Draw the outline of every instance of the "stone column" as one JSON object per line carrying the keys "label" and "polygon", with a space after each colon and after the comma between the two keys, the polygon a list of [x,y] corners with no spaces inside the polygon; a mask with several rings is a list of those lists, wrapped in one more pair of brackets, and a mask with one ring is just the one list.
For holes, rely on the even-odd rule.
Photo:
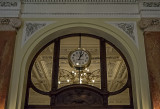
{"label": "stone column", "polygon": [[7,101],[7,97],[9,86],[10,79],[11,73],[12,64],[14,49],[16,36],[17,32],[16,32],[19,27],[20,27],[21,23],[19,19],[15,18],[0,18],[0,109],[5,109],[6,101]]}
{"label": "stone column", "polygon": [[153,109],[160,109],[160,19],[153,19],[149,18],[151,19],[144,18],[146,19],[141,19],[140,23],[140,27],[144,30],[144,39],[146,52],[146,56],[148,71],[150,86],[151,97],[152,99]]}

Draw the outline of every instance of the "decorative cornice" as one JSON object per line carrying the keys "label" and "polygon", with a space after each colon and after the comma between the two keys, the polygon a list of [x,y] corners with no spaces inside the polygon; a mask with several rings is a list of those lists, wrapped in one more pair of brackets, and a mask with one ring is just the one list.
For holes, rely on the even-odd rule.
{"label": "decorative cornice", "polygon": [[21,25],[21,20],[17,18],[0,18],[0,31],[14,31],[19,29]]}
{"label": "decorative cornice", "polygon": [[8,18],[15,17],[19,17],[20,12],[21,8],[21,4],[20,0],[0,0],[0,17],[10,17]]}
{"label": "decorative cornice", "polygon": [[139,23],[140,28],[145,31],[160,31],[160,18],[142,18]]}
{"label": "decorative cornice", "polygon": [[153,1],[148,0],[144,0],[140,2],[139,3],[140,10],[141,18],[155,18],[160,17],[160,13],[159,15],[160,11],[160,1],[158,0],[151,0]]}
{"label": "decorative cornice", "polygon": [[26,4],[30,3],[28,4],[32,3],[30,4],[35,3],[52,3],[56,4],[54,3],[59,4],[78,4],[76,3],[81,4],[89,4],[87,3],[91,4],[95,4],[99,3],[97,4],[111,3],[131,3],[129,4],[133,3],[137,3],[139,1],[137,0],[42,0],[44,1],[40,0],[22,0],[23,5],[24,4]]}
{"label": "decorative cornice", "polygon": [[[21,16],[24,18],[47,18],[45,17],[52,18],[110,18],[117,17],[122,18],[120,17],[135,18],[139,18],[139,16],[138,3],[128,3],[130,4],[124,3],[118,3],[119,0],[71,0],[73,1],[69,0],[43,0],[35,2],[32,2],[32,0],[31,1],[30,3],[28,0],[28,2],[22,5],[23,9],[21,12]],[[117,3],[111,3],[113,4],[107,3],[110,1],[117,1]],[[126,2],[132,1],[130,0],[126,0]],[[67,1],[66,3],[64,2],[64,3],[61,1]],[[95,2],[90,2],[93,1]],[[71,3],[73,2],[74,4]],[[36,9],[35,7],[36,5]],[[42,3],[43,2],[45,3]]]}

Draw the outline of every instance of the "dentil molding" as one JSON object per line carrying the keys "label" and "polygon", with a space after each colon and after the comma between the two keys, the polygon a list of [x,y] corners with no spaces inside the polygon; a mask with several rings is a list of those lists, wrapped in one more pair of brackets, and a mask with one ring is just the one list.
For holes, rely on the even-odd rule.
{"label": "dentil molding", "polygon": [[15,31],[20,28],[21,24],[21,20],[18,18],[0,18],[0,31]]}
{"label": "dentil molding", "polygon": [[160,18],[142,18],[139,23],[140,28],[145,31],[160,31]]}

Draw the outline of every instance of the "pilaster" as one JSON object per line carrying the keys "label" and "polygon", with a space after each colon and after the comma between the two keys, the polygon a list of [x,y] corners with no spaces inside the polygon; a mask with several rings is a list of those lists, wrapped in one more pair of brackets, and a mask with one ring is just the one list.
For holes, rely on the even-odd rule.
{"label": "pilaster", "polygon": [[0,109],[4,109],[6,108],[5,104],[6,104],[8,94],[10,79],[11,75],[12,63],[13,58],[14,50],[15,41],[17,32],[16,32],[19,27],[20,27],[21,23],[19,19],[17,18],[0,18]]}
{"label": "pilaster", "polygon": [[145,18],[141,20],[139,24],[140,24],[140,29],[141,27],[144,31],[144,38],[146,54],[146,58],[147,62],[148,72],[150,87],[151,96],[153,107],[153,109],[160,109],[160,77],[160,45],[160,19],[154,18]]}

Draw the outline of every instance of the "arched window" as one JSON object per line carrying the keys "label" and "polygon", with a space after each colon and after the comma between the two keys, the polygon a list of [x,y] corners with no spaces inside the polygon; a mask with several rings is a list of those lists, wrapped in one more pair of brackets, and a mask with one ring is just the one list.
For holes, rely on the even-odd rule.
{"label": "arched window", "polygon": [[86,109],[90,109],[94,108],[101,109],[107,108],[114,109],[133,109],[132,89],[131,82],[131,77],[129,67],[127,62],[124,56],[116,46],[104,39],[100,37],[89,34],[82,34],[71,34],[59,37],[54,40],[50,42],[42,48],[40,50],[34,57],[30,65],[30,68],[28,74],[28,79],[26,95],[25,104],[25,109],[63,109],[70,109],[74,108],[78,109],[83,107]]}

